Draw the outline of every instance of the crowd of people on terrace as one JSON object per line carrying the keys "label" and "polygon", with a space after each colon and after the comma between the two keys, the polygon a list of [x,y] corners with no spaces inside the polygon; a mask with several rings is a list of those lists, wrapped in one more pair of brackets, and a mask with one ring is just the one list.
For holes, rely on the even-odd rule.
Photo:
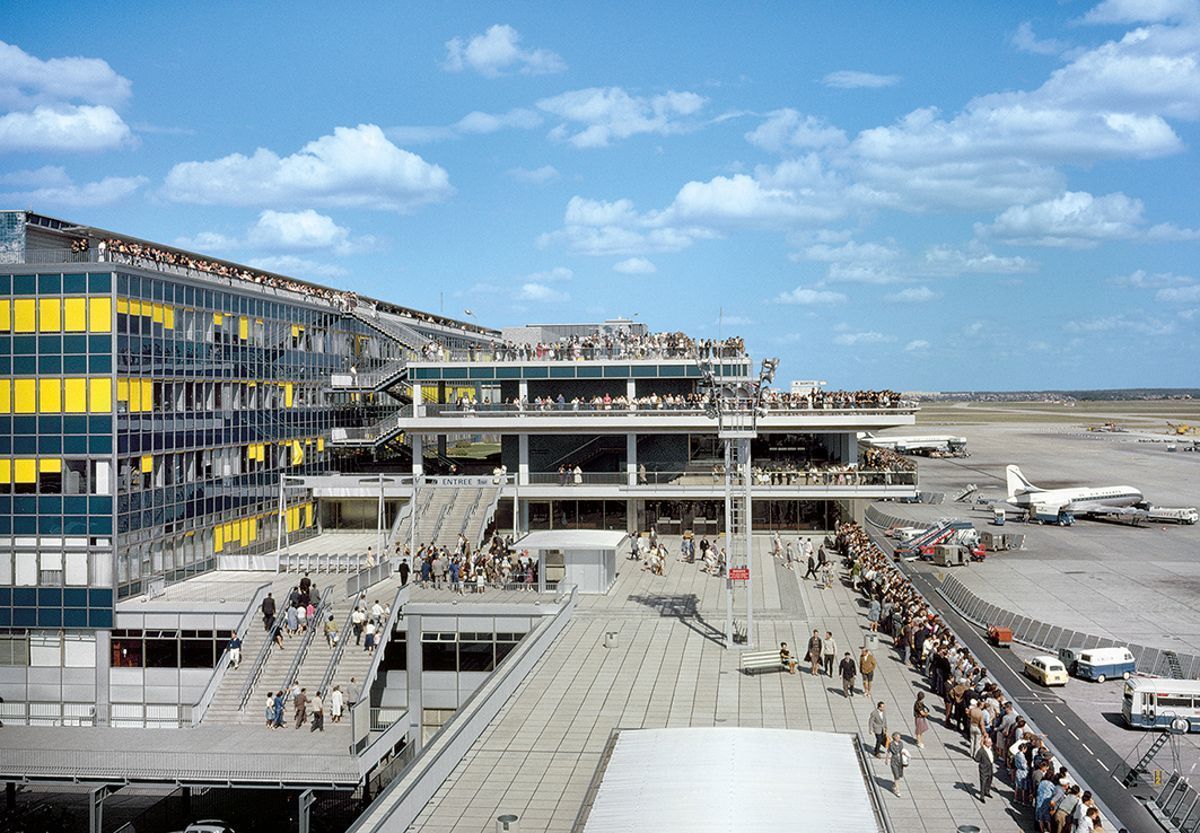
{"label": "crowd of people on terrace", "polygon": [[394,570],[400,576],[402,585],[407,585],[411,579],[420,588],[447,589],[456,594],[483,593],[488,589],[511,589],[536,590],[538,562],[527,550],[513,551],[511,539],[494,536],[486,547],[473,548],[466,536],[460,533],[454,548],[421,542],[413,553],[406,544],[397,543],[393,560]]}
{"label": "crowd of people on terrace", "polygon": [[[1040,833],[1075,833],[1104,830],[1103,821],[1091,795],[1076,784],[1048,747],[1044,737],[1034,732],[975,656],[958,640],[948,625],[929,607],[907,578],[856,523],[844,523],[837,526],[835,544],[846,563],[852,587],[867,599],[869,629],[890,636],[898,659],[926,677],[931,694],[941,700],[945,727],[960,733],[968,745],[968,752],[979,768],[978,800],[990,798],[994,774],[998,771],[1011,780],[1016,804],[1032,807]],[[922,690],[913,705],[914,734],[918,748],[923,746],[932,711]],[[876,735],[875,754],[877,758],[886,746],[887,725],[881,703],[870,724]]]}
{"label": "crowd of people on terrace", "polygon": [[682,332],[638,333],[627,331],[614,331],[564,337],[557,341],[529,343],[513,341],[498,341],[493,344],[492,358],[497,361],[537,360],[544,361],[571,361],[601,359],[690,359],[735,358],[745,356],[744,340],[738,336],[721,340],[711,339],[693,339]]}
{"label": "crowd of people on terrace", "polygon": [[905,403],[899,392],[888,390],[871,391],[867,390],[852,391],[834,390],[825,390],[815,387],[806,392],[790,392],[770,390],[764,394],[764,401],[767,407],[782,410],[833,410],[887,408],[896,407]]}
{"label": "crowd of people on terrace", "polygon": [[[463,413],[473,413],[479,410],[514,412],[559,412],[702,411],[714,402],[710,394],[697,392],[652,394],[630,398],[622,394],[605,393],[590,396],[540,395],[532,398],[514,397],[506,402],[481,405],[473,394],[464,394],[455,398],[454,409]],[[768,411],[785,411],[824,409],[874,409],[899,407],[904,404],[898,394],[888,391],[830,392],[829,397],[837,393],[837,398],[826,398],[820,406],[813,406],[797,395],[766,391],[762,403]]]}

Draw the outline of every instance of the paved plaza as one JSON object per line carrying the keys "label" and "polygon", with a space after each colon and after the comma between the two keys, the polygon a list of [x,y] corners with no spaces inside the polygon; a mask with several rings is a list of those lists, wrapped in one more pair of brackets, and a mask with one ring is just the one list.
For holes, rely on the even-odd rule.
{"label": "paved plaza", "polygon": [[[562,635],[431,800],[412,828],[427,833],[494,831],[497,815],[518,814],[522,831],[570,831],[613,729],[741,726],[865,733],[872,701],[862,696],[846,700],[836,679],[771,672],[750,676],[738,672],[738,653],[724,650],[718,637],[724,621],[723,582],[671,557],[666,576],[653,576],[634,561],[621,560],[619,581],[606,596],[585,596]],[[1009,805],[1007,785],[984,806],[973,797],[978,768],[967,756],[965,742],[935,719],[924,750],[915,747],[901,798],[891,795],[891,775],[884,761],[871,760],[896,832],[942,832],[968,823],[993,833],[1029,829],[1023,814]],[[755,649],[773,649],[783,640],[801,654],[813,628],[833,631],[841,649],[858,653],[865,619],[857,596],[840,585],[821,591],[766,555],[767,538],[755,542]],[[911,739],[913,701],[924,682],[896,661],[887,645],[881,645],[873,694],[886,703],[890,727]],[[603,647],[608,631],[617,632],[617,648]]]}

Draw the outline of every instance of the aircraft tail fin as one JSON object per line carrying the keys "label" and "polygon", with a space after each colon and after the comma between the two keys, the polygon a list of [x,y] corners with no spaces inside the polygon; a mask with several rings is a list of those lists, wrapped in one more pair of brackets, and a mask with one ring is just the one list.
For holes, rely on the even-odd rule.
{"label": "aircraft tail fin", "polygon": [[1018,465],[1008,465],[1006,468],[1006,474],[1008,497],[1011,501],[1018,493],[1034,492],[1043,491],[1032,484],[1023,474]]}

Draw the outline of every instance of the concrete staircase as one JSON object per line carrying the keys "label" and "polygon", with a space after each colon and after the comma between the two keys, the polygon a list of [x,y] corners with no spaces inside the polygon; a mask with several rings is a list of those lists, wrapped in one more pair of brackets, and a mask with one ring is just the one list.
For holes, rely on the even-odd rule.
{"label": "concrete staircase", "polygon": [[[230,669],[213,698],[203,723],[257,724],[265,721],[265,701],[267,693],[285,689],[284,678],[303,642],[303,635],[284,636],[284,649],[273,647],[267,657],[260,675],[245,703],[244,711],[238,709],[241,693],[266,634],[260,629],[254,635],[255,645],[250,647],[249,634],[243,645],[243,662],[239,670]],[[324,637],[318,633],[301,667],[303,672],[314,667],[318,661],[314,657],[319,648],[325,649]],[[318,680],[330,657],[326,652],[319,671],[311,672]],[[285,719],[291,720],[291,713],[285,713]],[[306,685],[302,676],[301,684]]]}
{"label": "concrete staircase", "polygon": [[[452,549],[456,546],[458,534],[463,532],[473,547],[479,543],[492,517],[492,511],[499,491],[497,487],[474,488],[428,488],[418,494],[416,513],[416,544],[431,543]],[[410,526],[413,520],[410,516],[401,523],[395,536],[390,540],[405,543],[409,542]]]}

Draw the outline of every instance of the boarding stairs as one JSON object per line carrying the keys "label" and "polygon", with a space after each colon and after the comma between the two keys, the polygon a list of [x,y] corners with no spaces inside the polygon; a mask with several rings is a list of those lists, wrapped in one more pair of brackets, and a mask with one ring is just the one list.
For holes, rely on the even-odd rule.
{"label": "boarding stairs", "polygon": [[968,484],[956,493],[953,498],[953,502],[966,502],[975,494],[979,491],[979,487],[973,483]]}
{"label": "boarding stairs", "polygon": [[960,533],[966,531],[975,529],[969,521],[955,520],[942,520],[901,547],[896,549],[896,556],[907,558],[920,556],[925,549],[941,544],[956,542]]}
{"label": "boarding stairs", "polygon": [[1134,765],[1126,770],[1124,764],[1118,765],[1117,770],[1113,775],[1118,775],[1121,783],[1127,788],[1132,788],[1138,785],[1142,776],[1149,773],[1151,763],[1158,753],[1170,740],[1172,736],[1170,731],[1163,731],[1158,734],[1142,756]]}

